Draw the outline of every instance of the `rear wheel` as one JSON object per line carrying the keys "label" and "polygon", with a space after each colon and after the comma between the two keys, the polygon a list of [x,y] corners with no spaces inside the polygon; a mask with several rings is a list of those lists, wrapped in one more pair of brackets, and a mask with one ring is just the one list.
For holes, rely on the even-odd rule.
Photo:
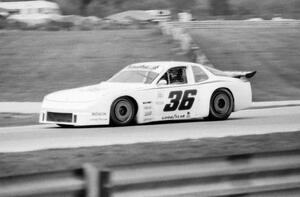
{"label": "rear wheel", "polygon": [[111,117],[111,122],[113,125],[122,126],[128,125],[132,123],[136,113],[136,108],[132,100],[126,97],[123,97],[116,99],[113,103],[111,107],[111,113],[110,111]]}
{"label": "rear wheel", "polygon": [[209,116],[204,119],[211,120],[224,120],[228,118],[233,110],[234,104],[234,100],[232,94],[226,89],[217,89],[212,95],[210,102],[210,107]]}

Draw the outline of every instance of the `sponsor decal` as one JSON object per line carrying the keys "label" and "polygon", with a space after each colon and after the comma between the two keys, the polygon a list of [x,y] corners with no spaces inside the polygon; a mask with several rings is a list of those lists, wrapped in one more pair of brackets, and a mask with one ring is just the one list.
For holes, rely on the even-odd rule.
{"label": "sponsor decal", "polygon": [[152,108],[152,106],[144,106],[144,110],[151,110]]}
{"label": "sponsor decal", "polygon": [[90,121],[107,121],[109,119],[105,118],[91,118]]}
{"label": "sponsor decal", "polygon": [[152,115],[152,111],[146,111],[144,114],[144,116],[151,116]]}
{"label": "sponsor decal", "polygon": [[163,115],[162,120],[169,120],[182,119],[186,118],[186,115],[184,114],[173,114],[175,115],[170,115],[164,116]]}
{"label": "sponsor decal", "polygon": [[143,104],[151,104],[153,102],[149,101],[144,101]]}
{"label": "sponsor decal", "polygon": [[143,122],[144,120],[144,122],[151,121],[152,121],[152,118],[144,118]]}
{"label": "sponsor decal", "polygon": [[157,98],[163,98],[163,96],[164,96],[162,92],[158,92]]}
{"label": "sponsor decal", "polygon": [[106,116],[106,113],[104,112],[92,112],[92,116]]}
{"label": "sponsor decal", "polygon": [[187,114],[186,118],[190,118],[191,117],[190,112],[187,112]]}
{"label": "sponsor decal", "polygon": [[156,104],[159,105],[163,105],[165,103],[162,101],[156,101]]}

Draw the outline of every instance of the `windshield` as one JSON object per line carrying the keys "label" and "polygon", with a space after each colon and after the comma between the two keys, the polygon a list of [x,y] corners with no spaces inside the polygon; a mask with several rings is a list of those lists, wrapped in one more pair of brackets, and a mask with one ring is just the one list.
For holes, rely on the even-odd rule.
{"label": "windshield", "polygon": [[115,82],[134,83],[138,83],[151,84],[154,80],[159,74],[159,73],[154,72],[150,71],[138,70],[125,70],[121,71],[108,80],[108,82]]}

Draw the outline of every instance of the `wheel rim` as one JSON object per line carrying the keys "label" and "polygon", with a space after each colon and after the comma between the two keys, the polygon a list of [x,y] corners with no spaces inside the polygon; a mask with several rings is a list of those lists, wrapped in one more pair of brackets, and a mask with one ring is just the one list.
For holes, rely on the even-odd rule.
{"label": "wheel rim", "polygon": [[115,116],[118,120],[118,121],[123,122],[124,122],[128,121],[131,117],[133,113],[133,110],[130,103],[129,102],[124,100],[120,100],[116,105],[114,110]]}
{"label": "wheel rim", "polygon": [[229,111],[230,107],[230,100],[229,96],[223,93],[221,93],[215,96],[213,104],[214,110],[216,113],[221,115],[225,114]]}

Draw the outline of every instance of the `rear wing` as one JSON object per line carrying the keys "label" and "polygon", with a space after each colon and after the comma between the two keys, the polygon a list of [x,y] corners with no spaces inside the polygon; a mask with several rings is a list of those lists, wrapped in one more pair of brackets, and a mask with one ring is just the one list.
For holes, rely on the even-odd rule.
{"label": "rear wing", "polygon": [[225,74],[231,77],[238,78],[248,78],[248,79],[253,77],[256,73],[258,71],[244,71],[246,72],[238,71],[224,71],[224,73],[227,73]]}

